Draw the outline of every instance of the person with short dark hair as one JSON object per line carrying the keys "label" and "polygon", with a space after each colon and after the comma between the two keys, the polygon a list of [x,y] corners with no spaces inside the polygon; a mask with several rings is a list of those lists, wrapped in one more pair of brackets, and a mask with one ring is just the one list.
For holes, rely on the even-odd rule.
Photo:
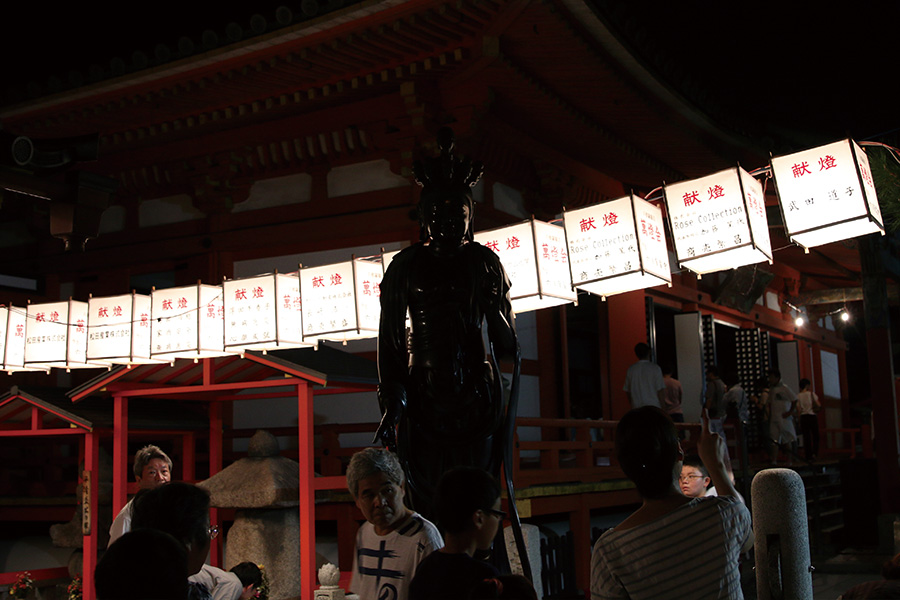
{"label": "person with short dark hair", "polygon": [[[168,483],[171,479],[172,462],[168,455],[155,445],[147,445],[136,452],[133,467],[134,478],[141,490],[150,489]],[[121,509],[110,527],[108,547],[123,534],[131,529],[133,498]]]}
{"label": "person with short dark hair", "polygon": [[211,539],[217,535],[218,530],[210,527],[209,516],[210,500],[209,493],[204,489],[188,483],[174,482],[141,493],[135,499],[133,508],[132,523],[133,530],[144,529],[153,529],[165,532],[181,542],[187,552],[187,567],[189,576],[200,571],[208,554]]}
{"label": "person with short dark hair", "polygon": [[472,467],[457,467],[445,473],[438,482],[434,499],[434,510],[445,539],[444,547],[428,556],[419,567],[410,587],[410,600],[457,600],[465,597],[478,582],[499,576],[499,571],[492,565],[474,558],[475,552],[489,550],[506,515],[501,509],[500,487],[496,480],[484,470]]}
{"label": "person with short dark hair", "polygon": [[346,474],[348,489],[367,522],[358,529],[350,590],[365,600],[387,598],[402,600],[407,598],[410,583],[424,559],[444,544],[436,527],[423,517],[405,506],[405,475],[396,456],[384,448],[367,448],[352,455]]}
{"label": "person with short dark hair", "polygon": [[821,407],[818,397],[812,390],[810,379],[804,378],[799,381],[800,391],[797,395],[797,406],[800,417],[801,433],[803,437],[805,457],[807,461],[812,461],[817,458],[820,440],[818,418],[816,414]]}
{"label": "person with short dark hair", "polygon": [[97,600],[185,600],[188,594],[187,557],[184,546],[166,532],[150,529],[144,529],[126,533],[107,549],[100,559],[94,572],[96,594]]}
{"label": "person with short dark hair", "polygon": [[674,424],[665,412],[656,407],[644,406],[630,411],[623,416],[616,429],[616,456],[626,476],[633,481],[642,499],[642,506],[612,530],[607,530],[595,543],[592,554],[590,587],[592,600],[619,598],[654,599],[671,596],[672,590],[689,590],[685,597],[742,599],[738,561],[740,552],[750,547],[753,541],[750,514],[726,473],[724,441],[710,429],[708,414],[704,409],[698,451],[720,496],[688,499],[677,486],[683,455]]}
{"label": "person with short dark hair", "polygon": [[625,383],[623,388],[633,409],[634,408],[647,405],[660,407],[664,403],[666,390],[662,372],[659,366],[650,361],[651,353],[650,346],[641,341],[633,348],[638,361],[629,367],[626,374]]}
{"label": "person with short dark hair", "polygon": [[250,561],[246,561],[236,565],[230,569],[230,572],[236,575],[239,579],[243,588],[242,594],[240,595],[239,600],[248,600],[256,595],[259,587],[262,583],[262,572],[258,565]]}
{"label": "person with short dark hair", "polygon": [[683,458],[681,473],[679,477],[679,483],[682,493],[687,497],[694,498],[717,495],[715,486],[710,486],[711,479],[707,470],[700,458],[696,454]]}

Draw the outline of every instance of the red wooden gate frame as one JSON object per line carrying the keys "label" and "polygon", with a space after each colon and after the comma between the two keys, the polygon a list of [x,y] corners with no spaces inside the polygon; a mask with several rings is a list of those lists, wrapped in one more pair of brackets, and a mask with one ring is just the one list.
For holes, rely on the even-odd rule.
{"label": "red wooden gate frame", "polygon": [[[159,398],[208,401],[210,405],[210,476],[223,468],[223,435],[222,402],[226,401],[283,397],[287,394],[274,394],[276,388],[294,387],[298,406],[299,479],[300,483],[299,502],[302,600],[313,600],[316,581],[315,490],[346,489],[345,477],[314,477],[313,413],[314,385],[326,386],[327,375],[268,354],[247,351],[243,357],[232,356],[215,359],[207,358],[197,362],[183,360],[171,365],[147,365],[116,368],[92,380],[69,394],[74,403],[101,390],[114,398],[113,461],[113,515],[127,502],[128,401],[132,398]],[[221,566],[222,540],[220,536],[211,547],[211,563]],[[218,509],[211,509],[211,522],[218,523]],[[255,389],[268,389],[270,393],[240,394]],[[370,385],[362,384],[349,390],[373,389]],[[282,379],[268,379],[274,372],[284,375]],[[85,594],[85,600],[92,600],[92,596]]]}
{"label": "red wooden gate frame", "polygon": [[[89,532],[83,537],[83,598],[94,599],[94,585],[93,576],[97,553],[97,518],[99,482],[95,474],[99,472],[99,436],[93,429],[92,423],[78,416],[61,409],[13,386],[8,393],[0,397],[0,437],[6,438],[81,436],[81,452],[84,457],[84,471],[81,476],[84,491],[83,496],[83,523],[89,525]],[[42,418],[43,412],[63,421],[64,427],[45,428]],[[5,406],[8,410],[16,402],[23,404],[18,409],[2,411]],[[30,408],[30,415],[24,415]]]}

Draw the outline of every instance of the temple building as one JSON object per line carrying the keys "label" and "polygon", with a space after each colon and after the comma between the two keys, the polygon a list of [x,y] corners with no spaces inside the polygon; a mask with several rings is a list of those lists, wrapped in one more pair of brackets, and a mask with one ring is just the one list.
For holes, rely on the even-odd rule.
{"label": "temple building", "polygon": [[[522,377],[513,471],[522,521],[560,532],[576,550],[559,568],[568,578],[556,594],[587,590],[592,530],[639,502],[615,462],[612,441],[616,421],[631,407],[623,387],[636,343],[648,342],[655,362],[673,367],[684,389],[685,436],[695,441],[709,366],[749,391],[773,367],[795,392],[805,377],[820,399],[821,462],[846,487],[877,480],[865,498],[845,496],[815,514],[816,549],[876,541],[900,506],[896,393],[897,238],[888,226],[898,199],[888,143],[897,145],[889,124],[823,132],[774,112],[770,123],[730,106],[698,79],[709,72],[679,61],[691,48],[666,53],[676,35],[604,0],[327,0],[238,11],[220,24],[135,37],[142,49],[109,47],[104,57],[60,76],[49,65],[4,87],[0,103],[0,303],[34,317],[27,306],[211,286],[272,273],[302,275],[304,270],[391,254],[420,240],[413,162],[437,152],[436,135],[443,126],[454,130],[457,151],[484,163],[484,175],[474,190],[476,239],[501,251],[520,242],[502,228],[535,220],[562,229],[567,215],[632,196],[659,212],[664,281],[607,293],[580,291],[572,268],[567,300],[516,312]],[[110,519],[136,490],[129,467],[136,448],[156,442],[175,459],[174,478],[202,482],[246,455],[249,439],[261,428],[279,438],[281,456],[300,462],[300,498],[278,506],[300,507],[301,598],[312,599],[315,548],[347,573],[358,513],[341,477],[352,450],[369,445],[381,416],[375,392],[376,329],[368,335],[324,336],[297,350],[248,346],[192,360],[174,352],[151,361],[80,369],[17,363],[3,354],[0,417],[0,549],[0,588],[28,569],[50,580],[68,579],[68,554],[33,543],[51,523],[73,522],[74,548],[99,551]],[[805,247],[792,238],[773,159],[844,140],[868,156],[882,208],[877,222],[888,230]],[[716,255],[716,248],[676,249],[671,199],[691,208],[677,184],[728,171],[745,174],[761,191],[754,206],[769,250],[748,264],[725,255],[709,270],[690,264],[694,254]],[[744,434],[729,425],[740,490],[766,458],[758,413]],[[639,227],[596,253],[623,251],[642,235]],[[227,530],[236,520],[234,509],[216,508],[213,517]],[[615,225],[620,217],[608,211],[581,226]],[[227,563],[221,538],[213,547],[211,560]],[[572,261],[572,238],[552,250]],[[732,226],[729,212],[708,228]],[[693,202],[713,200],[709,185]]]}

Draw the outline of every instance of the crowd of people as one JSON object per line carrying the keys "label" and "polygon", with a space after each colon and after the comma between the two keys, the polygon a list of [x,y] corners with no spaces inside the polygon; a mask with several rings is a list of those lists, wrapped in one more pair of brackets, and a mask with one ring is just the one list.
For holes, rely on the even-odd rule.
{"label": "crowd of people", "polygon": [[189,483],[171,481],[172,461],[165,452],[155,445],[148,445],[136,452],[133,471],[140,490],[123,508],[115,518],[110,530],[110,543],[94,570],[97,600],[133,599],[138,600],[248,600],[255,597],[262,582],[262,573],[258,565],[248,561],[238,564],[228,571],[206,564],[211,542],[218,534],[218,528],[211,525],[209,517],[210,500],[208,491]]}
{"label": "crowd of people", "polygon": [[[634,407],[618,423],[615,441],[617,462],[641,495],[641,505],[633,514],[598,538],[592,550],[590,589],[591,598],[670,598],[672,589],[690,589],[692,598],[742,598],[738,557],[753,544],[750,513],[734,486],[722,423],[731,410],[743,419],[750,401],[767,408],[772,462],[777,461],[779,449],[791,456],[797,436],[792,419],[799,416],[809,460],[818,454],[816,411],[822,406],[805,378],[797,396],[781,381],[780,374],[773,370],[757,393],[749,396],[738,383],[728,387],[714,367],[707,369],[707,387],[702,410],[702,430],[695,455],[685,456],[675,423],[683,423],[682,388],[669,367],[663,369],[651,362],[646,343],[634,348],[639,361],[629,370],[624,389]],[[346,472],[348,490],[365,520],[358,531],[349,590],[361,599],[428,600],[478,598],[538,598],[533,585],[523,577],[501,572],[494,563],[486,559],[507,515],[501,508],[501,488],[493,476],[478,467],[456,467],[442,475],[433,498],[434,523],[406,506],[406,476],[397,456],[385,448],[367,448],[353,455]],[[150,445],[136,452],[133,472],[140,491],[117,515],[110,530],[109,546],[96,568],[97,597],[101,600],[117,598],[165,598],[199,600],[247,600],[255,596],[262,579],[259,567],[247,561],[227,571],[206,564],[211,542],[219,532],[209,521],[210,494],[193,484],[171,481],[172,461],[160,448]],[[156,576],[145,579],[148,564]]]}

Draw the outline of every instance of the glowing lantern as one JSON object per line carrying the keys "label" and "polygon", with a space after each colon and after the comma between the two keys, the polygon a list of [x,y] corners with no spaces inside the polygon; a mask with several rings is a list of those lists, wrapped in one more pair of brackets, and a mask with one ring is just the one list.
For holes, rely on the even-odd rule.
{"label": "glowing lantern", "polygon": [[199,283],[195,285],[151,291],[151,358],[173,361],[177,358],[190,358],[195,359],[220,356],[224,355],[224,318],[223,291],[221,286],[206,285]]}
{"label": "glowing lantern", "polygon": [[276,273],[241,279],[227,280],[223,283],[225,318],[225,349],[230,351],[257,350],[263,351],[304,346],[302,333],[301,304],[298,275]]}
{"label": "glowing lantern", "polygon": [[67,301],[29,305],[27,309],[27,318],[25,332],[25,365],[34,368],[96,368],[104,366],[87,361],[87,345],[88,303],[71,300]]}
{"label": "glowing lantern", "polygon": [[321,339],[340,341],[377,337],[380,318],[380,287],[384,270],[381,256],[374,259],[361,258],[341,263],[315,267],[301,268],[299,275],[303,310],[303,336],[306,341]]}
{"label": "glowing lantern", "polygon": [[671,284],[671,275],[663,230],[663,220],[660,208],[633,195],[564,213],[564,225],[568,242],[571,276],[574,287],[603,297],[663,284]]}
{"label": "glowing lantern", "polygon": [[132,293],[118,296],[90,298],[88,302],[88,330],[87,355],[89,361],[113,364],[144,364],[160,362],[151,358],[151,296]]}
{"label": "glowing lantern", "polygon": [[0,368],[10,373],[18,371],[35,371],[39,370],[48,371],[48,368],[40,368],[25,366],[26,327],[27,313],[26,309],[13,306],[0,306],[0,361]]}
{"label": "glowing lantern", "polygon": [[742,168],[735,167],[702,178],[665,185],[664,190],[668,216],[673,237],[673,243],[678,261],[682,266],[700,274],[730,269],[765,261],[772,262],[772,254],[765,209],[764,194],[761,184]]}
{"label": "glowing lantern", "polygon": [[816,246],[876,232],[884,233],[883,221],[867,156],[853,140],[845,140],[801,152],[772,159],[771,164],[786,231],[791,240],[806,249]]}
{"label": "glowing lantern", "polygon": [[491,249],[498,254],[511,283],[510,295],[514,312],[519,313],[569,303],[576,301],[576,292],[573,288],[569,268],[568,251],[566,243],[565,229],[561,226],[532,219],[515,225],[475,233],[475,241]]}

